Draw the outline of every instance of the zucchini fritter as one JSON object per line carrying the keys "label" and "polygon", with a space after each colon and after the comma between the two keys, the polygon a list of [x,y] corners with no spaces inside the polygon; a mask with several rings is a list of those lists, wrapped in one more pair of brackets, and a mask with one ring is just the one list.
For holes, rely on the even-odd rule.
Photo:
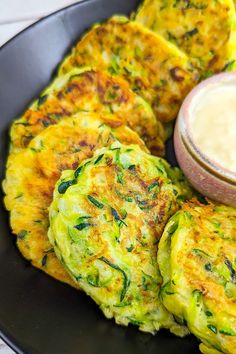
{"label": "zucchini fritter", "polygon": [[57,124],[61,119],[69,117],[78,112],[87,112],[114,113],[141,136],[154,155],[162,156],[164,152],[164,130],[161,123],[156,120],[155,115],[148,103],[132,91],[126,81],[118,77],[113,77],[107,73],[97,70],[87,68],[75,69],[66,75],[55,79],[52,83],[31,106],[22,117],[14,122],[11,131],[12,151],[18,151],[23,148],[27,147],[31,139],[38,134],[48,126],[53,124]]}
{"label": "zucchini fritter", "polygon": [[74,171],[64,171],[55,188],[54,199],[49,211],[50,221],[49,238],[60,260],[67,268],[73,278],[79,285],[100,307],[107,318],[114,318],[118,324],[127,325],[131,323],[139,326],[140,330],[148,332],[154,332],[164,327],[179,335],[183,335],[187,330],[179,331],[180,327],[159,301],[158,294],[162,282],[157,265],[157,252],[158,242],[168,218],[178,209],[177,197],[181,192],[170,180],[166,168],[170,168],[167,162],[144,152],[136,145],[125,146],[115,142],[110,148],[98,150],[93,158],[85,161]]}
{"label": "zucchini fritter", "polygon": [[156,113],[158,120],[166,122],[175,118],[182,102],[186,95],[196,83],[198,79],[198,74],[192,68],[187,56],[173,45],[160,36],[147,29],[138,23],[130,21],[125,17],[121,17],[115,16],[103,24],[94,26],[78,43],[70,55],[66,58],[59,71],[60,74],[67,72],[72,68],[78,66],[90,65],[108,71],[113,75],[120,76],[126,79],[130,84],[132,89],[150,103]]}
{"label": "zucchini fritter", "polygon": [[234,4],[232,0],[222,0],[218,1],[210,0],[193,0],[189,1],[181,0],[178,1],[174,0],[145,0],[139,9],[134,20],[159,34],[179,47],[191,58],[194,66],[199,69],[202,75],[208,76],[215,73],[223,70],[235,68],[236,52],[236,20]]}
{"label": "zucchini fritter", "polygon": [[26,259],[30,260],[34,266],[41,269],[57,279],[73,285],[72,281],[56,258],[53,249],[48,240],[47,233],[49,224],[48,217],[48,208],[52,200],[53,192],[56,182],[59,178],[63,170],[76,168],[80,162],[87,158],[91,157],[96,149],[109,145],[117,139],[126,144],[134,143],[139,145],[146,151],[143,141],[139,138],[137,134],[121,123],[123,122],[113,116],[103,116],[93,113],[81,113],[76,116],[62,121],[56,125],[51,126],[47,128],[31,141],[27,149],[15,154],[11,154],[8,159],[6,177],[3,186],[6,194],[5,199],[6,208],[10,211],[10,221],[13,232],[17,235],[17,244],[20,251]]}
{"label": "zucchini fritter", "polygon": [[236,209],[221,205],[198,205],[189,203],[184,205],[183,209],[175,214],[169,221],[159,244],[158,261],[161,273],[164,279],[164,283],[161,290],[161,298],[166,308],[178,318],[180,322],[187,324],[191,332],[203,341],[199,348],[206,354],[220,353],[231,354],[236,354],[236,233]]}

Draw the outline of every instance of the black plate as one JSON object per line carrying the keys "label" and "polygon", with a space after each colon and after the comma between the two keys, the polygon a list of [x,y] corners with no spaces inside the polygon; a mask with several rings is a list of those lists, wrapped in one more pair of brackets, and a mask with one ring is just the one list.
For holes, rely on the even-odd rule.
{"label": "black plate", "polygon": [[[15,246],[8,224],[8,216],[3,206],[1,193],[0,198],[0,223],[1,227],[0,248],[0,335],[17,353],[44,354],[140,354],[190,354],[199,353],[197,342],[192,336],[182,340],[175,337],[163,330],[155,336],[141,333],[134,327],[124,328],[115,325],[113,321],[106,320],[96,305],[84,294],[54,280],[32,267],[22,259]],[[84,31],[94,23],[105,19],[114,14],[128,14],[138,6],[138,0],[90,0],[69,7],[50,16],[35,24],[16,37],[0,49],[0,180],[3,180],[8,141],[8,131],[11,121],[18,116],[49,82],[55,72],[57,66],[71,46],[81,35]],[[169,145],[169,158],[174,158]]]}

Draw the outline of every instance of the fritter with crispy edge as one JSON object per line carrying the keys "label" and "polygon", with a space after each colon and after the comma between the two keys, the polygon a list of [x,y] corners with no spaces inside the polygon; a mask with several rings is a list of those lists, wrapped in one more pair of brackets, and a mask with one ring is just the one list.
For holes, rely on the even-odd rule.
{"label": "fritter with crispy edge", "polygon": [[108,145],[117,140],[127,144],[133,143],[138,144],[146,151],[144,144],[137,134],[121,123],[123,122],[113,116],[103,116],[93,113],[80,113],[74,117],[63,120],[56,125],[51,126],[47,128],[31,141],[28,148],[19,153],[10,155],[7,164],[6,178],[3,184],[5,195],[5,203],[6,207],[10,212],[10,221],[13,233],[17,235],[17,246],[25,258],[31,261],[33,265],[59,280],[76,286],[70,278],[55,256],[53,249],[48,240],[47,233],[49,224],[48,217],[48,208],[52,200],[53,192],[55,185],[63,170],[76,168],[80,162],[87,158],[91,157],[96,149]]}
{"label": "fritter with crispy edge", "polygon": [[218,1],[206,0],[193,0],[189,1],[181,0],[167,0],[164,2],[161,0],[145,0],[139,9],[135,17],[136,21],[159,34],[182,49],[192,60],[193,65],[200,70],[203,76],[207,76],[225,70],[231,70],[236,68],[235,64],[236,56],[236,23],[235,8],[232,0],[222,0]]}
{"label": "fritter with crispy edge", "polygon": [[203,205],[191,203],[186,203],[182,210],[176,213],[169,221],[159,244],[158,261],[164,281],[161,291],[161,298],[166,308],[178,318],[180,322],[187,324],[190,331],[202,341],[200,348],[204,354],[216,354],[220,353],[231,354],[236,354],[236,233],[236,209],[221,205]]}
{"label": "fritter with crispy edge", "polygon": [[77,44],[70,55],[65,59],[60,68],[59,73],[61,74],[70,70],[74,67],[79,66],[90,65],[108,71],[113,75],[125,78],[130,84],[132,89],[150,103],[157,115],[157,119],[164,122],[173,120],[176,116],[182,102],[186,95],[196,83],[198,79],[198,75],[191,65],[187,56],[172,44],[159,35],[154,33],[136,22],[129,21],[126,17],[120,17],[116,16],[102,24],[94,26]]}
{"label": "fritter with crispy edge", "polygon": [[74,171],[64,171],[55,188],[54,199],[49,211],[50,219],[49,239],[58,257],[70,273],[72,277],[79,285],[99,306],[107,318],[115,318],[116,323],[123,325],[134,324],[138,326],[140,330],[153,333],[161,328],[168,328],[177,335],[183,335],[187,332],[179,326],[161,304],[158,298],[158,293],[162,282],[157,265],[157,252],[158,242],[165,225],[169,218],[179,207],[177,200],[180,191],[172,182],[168,176],[169,165],[166,161],[146,153],[136,145],[125,146],[115,142],[110,148],[105,148],[97,151],[94,157],[85,161]]}
{"label": "fritter with crispy edge", "polygon": [[13,124],[11,131],[12,151],[15,152],[27,147],[32,138],[38,134],[48,126],[57,123],[62,119],[70,117],[73,114],[81,111],[89,112],[114,113],[141,136],[153,154],[162,156],[164,153],[164,131],[161,123],[156,120],[155,115],[148,103],[132,91],[126,81],[118,77],[113,77],[107,73],[99,70],[93,70],[89,68],[75,68],[66,75],[56,78],[53,82],[30,107],[21,118],[16,120]]}

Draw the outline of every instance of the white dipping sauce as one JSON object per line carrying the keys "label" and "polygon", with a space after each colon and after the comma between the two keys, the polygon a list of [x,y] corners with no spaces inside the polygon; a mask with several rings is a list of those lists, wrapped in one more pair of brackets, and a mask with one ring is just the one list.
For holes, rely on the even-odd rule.
{"label": "white dipping sauce", "polygon": [[201,152],[209,158],[228,170],[236,173],[236,82],[220,82],[222,83],[207,86],[196,96],[190,113],[191,129],[195,143]]}

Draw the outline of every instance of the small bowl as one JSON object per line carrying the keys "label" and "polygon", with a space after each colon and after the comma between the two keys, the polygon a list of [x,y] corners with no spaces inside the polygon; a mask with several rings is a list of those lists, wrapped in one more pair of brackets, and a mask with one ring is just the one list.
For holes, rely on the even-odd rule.
{"label": "small bowl", "polygon": [[194,188],[207,197],[213,200],[236,207],[236,174],[220,165],[204,154],[196,143],[193,136],[191,128],[191,115],[192,107],[196,105],[197,95],[198,95],[209,86],[213,86],[221,84],[225,84],[235,82],[236,86],[236,72],[224,73],[216,75],[202,82],[191,91],[184,101],[179,113],[175,128],[174,137],[174,143],[177,160],[185,175]]}

